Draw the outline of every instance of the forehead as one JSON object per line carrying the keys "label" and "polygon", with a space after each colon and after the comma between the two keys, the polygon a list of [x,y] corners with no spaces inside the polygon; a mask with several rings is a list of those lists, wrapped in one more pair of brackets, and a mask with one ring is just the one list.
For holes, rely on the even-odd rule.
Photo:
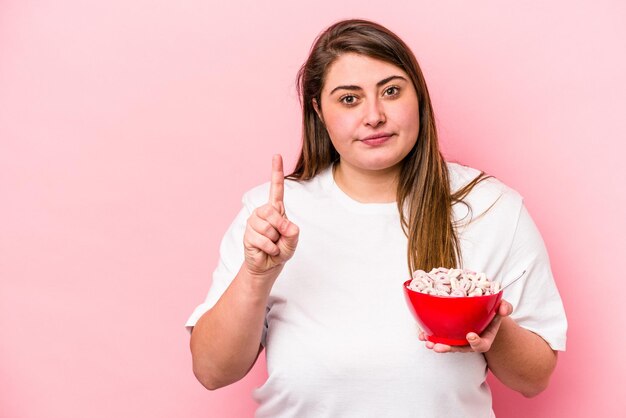
{"label": "forehead", "polygon": [[323,91],[330,91],[334,88],[341,85],[352,85],[359,86],[364,88],[376,85],[377,82],[393,75],[402,76],[408,80],[410,80],[409,76],[402,69],[391,63],[355,53],[346,53],[338,57],[327,70]]}

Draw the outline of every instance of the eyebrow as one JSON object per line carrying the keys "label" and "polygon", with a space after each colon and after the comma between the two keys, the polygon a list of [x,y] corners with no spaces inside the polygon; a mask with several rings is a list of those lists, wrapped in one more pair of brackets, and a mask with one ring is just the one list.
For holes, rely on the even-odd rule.
{"label": "eyebrow", "polygon": [[[337,86],[328,94],[331,95],[336,91],[341,89],[348,90],[356,91],[357,90],[361,90],[363,89],[359,86],[355,85],[343,85],[341,86]],[[397,75],[393,75],[377,82],[376,86],[379,87],[387,83],[392,80],[396,79],[400,79],[406,81],[408,81],[404,77]]]}

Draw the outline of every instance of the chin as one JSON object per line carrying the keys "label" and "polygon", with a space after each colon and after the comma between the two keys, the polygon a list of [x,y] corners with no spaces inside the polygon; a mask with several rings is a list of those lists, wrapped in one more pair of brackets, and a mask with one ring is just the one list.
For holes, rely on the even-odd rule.
{"label": "chin", "polygon": [[379,158],[374,158],[365,160],[358,164],[358,167],[364,170],[380,171],[392,169],[399,168],[401,161],[402,163],[403,158],[389,158],[381,157]]}

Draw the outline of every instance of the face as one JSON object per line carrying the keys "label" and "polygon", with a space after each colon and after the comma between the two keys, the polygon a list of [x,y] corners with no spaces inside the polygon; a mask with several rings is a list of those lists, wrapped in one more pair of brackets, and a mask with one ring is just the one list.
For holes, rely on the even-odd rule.
{"label": "face", "polygon": [[399,169],[399,164],[415,145],[419,130],[419,114],[417,93],[408,75],[398,67],[386,62],[353,53],[348,53],[340,56],[328,69],[321,95],[321,106],[314,100],[314,107],[323,121],[333,144],[340,155],[341,166],[345,169],[367,171],[394,170]]}

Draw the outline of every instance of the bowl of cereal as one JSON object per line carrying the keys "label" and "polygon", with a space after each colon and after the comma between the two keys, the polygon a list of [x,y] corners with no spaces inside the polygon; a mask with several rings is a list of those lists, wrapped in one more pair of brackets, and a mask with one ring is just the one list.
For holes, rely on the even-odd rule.
{"label": "bowl of cereal", "polygon": [[496,314],[502,298],[502,290],[499,282],[495,282],[487,278],[485,274],[459,269],[449,269],[441,267],[433,269],[429,272],[418,270],[414,272],[411,279],[404,282],[404,291],[409,307],[429,341],[454,346],[467,345],[466,335],[470,332],[481,334],[493,319]]}

